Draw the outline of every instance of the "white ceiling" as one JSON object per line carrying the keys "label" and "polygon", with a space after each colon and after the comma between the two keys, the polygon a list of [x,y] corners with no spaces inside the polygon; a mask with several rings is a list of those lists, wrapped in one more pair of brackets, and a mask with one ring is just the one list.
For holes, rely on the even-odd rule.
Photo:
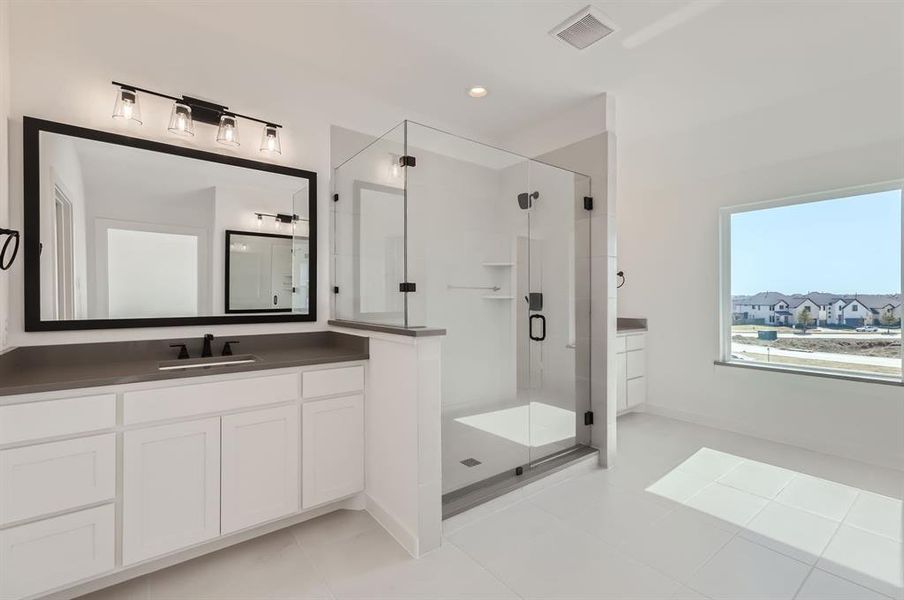
{"label": "white ceiling", "polygon": [[[625,141],[672,134],[852,82],[851,110],[871,111],[870,97],[856,94],[866,84],[902,97],[904,2],[808,1],[635,1],[593,2],[619,26],[619,31],[581,53],[548,36],[548,30],[587,4],[580,1],[280,2],[17,2],[13,14],[13,37],[56,34],[79,59],[104,66],[93,69],[176,93],[195,94],[232,103],[236,110],[289,120],[297,112],[325,112],[336,124],[376,131],[394,124],[381,120],[401,115],[492,142],[506,140],[519,130],[602,92],[614,93],[618,104],[618,131]],[[464,92],[472,84],[487,85],[491,94],[478,101]]]}

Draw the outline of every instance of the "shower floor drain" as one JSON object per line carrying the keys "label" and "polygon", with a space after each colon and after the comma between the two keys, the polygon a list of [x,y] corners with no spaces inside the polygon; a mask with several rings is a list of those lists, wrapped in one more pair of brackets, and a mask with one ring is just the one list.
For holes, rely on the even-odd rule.
{"label": "shower floor drain", "polygon": [[479,461],[473,458],[468,458],[459,462],[467,467],[473,467],[482,464],[481,461]]}

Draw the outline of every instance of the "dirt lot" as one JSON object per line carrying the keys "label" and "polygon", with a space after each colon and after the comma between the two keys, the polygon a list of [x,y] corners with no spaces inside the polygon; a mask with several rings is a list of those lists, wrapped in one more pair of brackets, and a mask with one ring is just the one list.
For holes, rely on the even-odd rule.
{"label": "dirt lot", "polygon": [[768,341],[742,336],[733,336],[733,340],[744,344],[766,346],[779,349],[798,350],[867,356],[893,358],[901,356],[901,343],[899,338],[885,339],[821,339],[814,337],[801,336],[797,338],[780,338],[775,341]]}

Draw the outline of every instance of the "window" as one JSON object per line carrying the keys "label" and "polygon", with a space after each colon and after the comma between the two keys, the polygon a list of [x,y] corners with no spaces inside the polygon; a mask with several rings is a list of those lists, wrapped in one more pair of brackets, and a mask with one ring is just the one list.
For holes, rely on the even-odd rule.
{"label": "window", "polygon": [[[898,182],[725,209],[721,210],[721,282],[722,306],[728,310],[768,291],[781,298],[772,307],[781,314],[734,324],[729,316],[722,319],[721,361],[739,364],[902,380],[902,336],[900,307],[902,292],[902,183]],[[823,305],[804,298],[816,292],[833,298]],[[835,255],[833,261],[810,261],[806,256]],[[829,319],[833,307],[838,316]]]}

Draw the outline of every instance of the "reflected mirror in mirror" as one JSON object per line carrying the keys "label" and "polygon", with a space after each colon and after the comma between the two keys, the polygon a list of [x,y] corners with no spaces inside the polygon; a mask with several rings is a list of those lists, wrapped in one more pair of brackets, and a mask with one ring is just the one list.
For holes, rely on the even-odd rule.
{"label": "reflected mirror in mirror", "polygon": [[[308,242],[307,237],[227,230],[226,234],[225,303],[227,313],[290,312],[295,307],[306,308],[309,281],[307,264]],[[293,261],[293,256],[298,256],[301,260]]]}
{"label": "reflected mirror in mirror", "polygon": [[31,330],[244,322],[271,320],[313,320],[311,230],[316,174],[301,170],[26,118],[26,232],[31,232],[31,252],[26,248],[26,327]]}

